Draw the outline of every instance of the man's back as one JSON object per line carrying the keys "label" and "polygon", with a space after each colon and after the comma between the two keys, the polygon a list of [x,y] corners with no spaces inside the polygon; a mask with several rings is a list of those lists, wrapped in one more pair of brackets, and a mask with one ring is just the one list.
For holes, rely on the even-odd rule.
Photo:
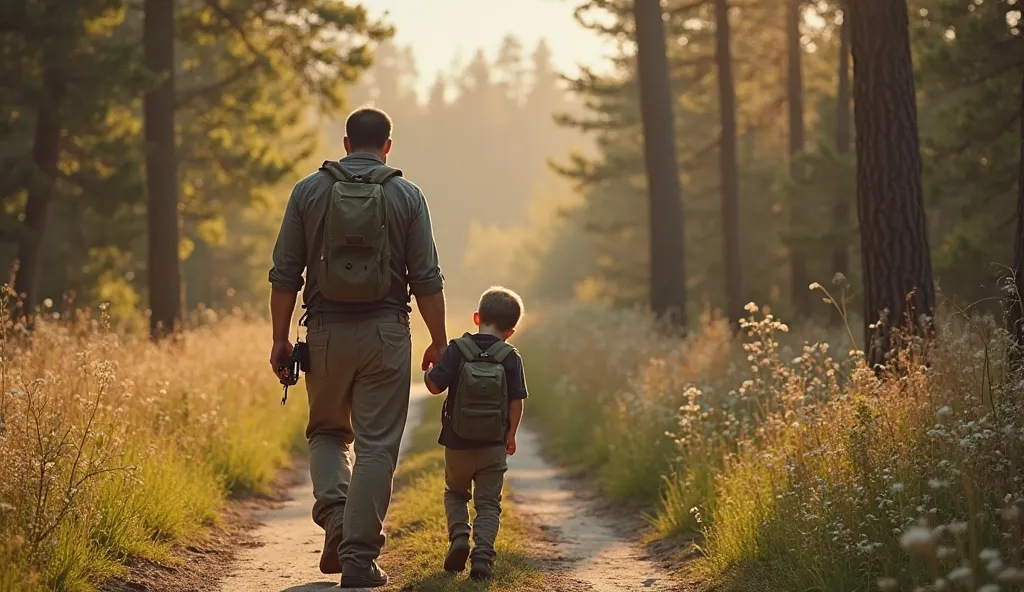
{"label": "man's back", "polygon": [[[439,291],[443,282],[432,237],[429,212],[425,198],[416,185],[400,176],[393,177],[384,183],[389,235],[391,279],[389,291],[382,301],[369,303],[343,303],[324,299],[318,291],[317,272],[323,236],[323,222],[333,186],[337,179],[323,168],[296,184],[289,201],[281,231],[274,253],[274,267],[270,273],[271,284],[296,290],[302,286],[302,270],[307,269],[303,301],[311,311],[333,313],[356,317],[379,311],[411,312],[409,295],[430,294]],[[339,166],[350,175],[365,175],[385,163],[377,155],[357,151],[334,163],[325,163],[325,166]]]}
{"label": "man's back", "polygon": [[[290,327],[298,293],[305,283],[304,300],[309,312],[306,338],[309,362],[305,377],[310,416],[306,431],[314,496],[313,519],[326,533],[319,566],[323,573],[342,573],[341,588],[380,587],[389,581],[376,562],[385,541],[383,529],[408,410],[411,373],[410,293],[414,298],[431,335],[431,343],[423,353],[423,369],[438,362],[446,344],[443,286],[425,198],[416,186],[403,178],[368,175],[383,164],[391,148],[392,122],[385,112],[368,106],[353,112],[346,121],[345,157],[297,183],[289,199],[268,275],[273,288],[270,303],[274,339],[269,362],[277,373],[291,352]],[[371,259],[387,254],[391,277],[386,293],[380,276],[389,272],[380,266],[372,267],[373,283],[359,283],[358,258],[340,259],[351,245],[377,249]],[[384,195],[375,187],[363,187],[374,200],[369,214],[350,216],[355,176],[380,180]],[[351,296],[353,285],[359,288],[358,304],[339,302]],[[317,276],[323,266],[330,274],[320,291]],[[328,242],[331,250],[321,266],[323,243]],[[362,253],[363,271],[371,270],[371,261]],[[377,229],[386,220],[387,244]],[[331,223],[327,241],[323,241],[329,210]],[[340,176],[346,185],[334,186]]]}

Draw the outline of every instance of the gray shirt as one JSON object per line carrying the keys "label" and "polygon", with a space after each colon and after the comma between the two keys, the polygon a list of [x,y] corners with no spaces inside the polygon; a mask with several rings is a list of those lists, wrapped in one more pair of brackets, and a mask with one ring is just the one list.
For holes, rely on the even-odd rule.
{"label": "gray shirt", "polygon": [[[439,267],[427,203],[421,190],[413,183],[402,177],[393,177],[384,184],[388,221],[392,278],[389,291],[382,301],[370,303],[343,303],[323,299],[317,287],[317,266],[320,256],[323,230],[321,225],[335,178],[325,171],[320,170],[296,183],[289,199],[273,254],[273,267],[268,274],[273,290],[295,293],[303,289],[303,301],[308,310],[315,312],[350,313],[356,316],[367,313],[394,311],[410,313],[410,296],[425,296],[440,292],[443,287],[443,277]],[[351,154],[340,160],[340,165],[348,174],[365,174],[384,163],[377,155],[359,152]]]}

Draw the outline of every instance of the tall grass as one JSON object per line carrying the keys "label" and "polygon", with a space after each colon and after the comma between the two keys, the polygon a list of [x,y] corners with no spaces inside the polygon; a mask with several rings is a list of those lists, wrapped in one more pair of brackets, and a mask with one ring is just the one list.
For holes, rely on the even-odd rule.
{"label": "tall grass", "polygon": [[928,346],[910,338],[889,371],[873,372],[847,338],[806,344],[775,318],[751,305],[739,338],[733,338],[724,322],[706,314],[699,329],[684,341],[655,336],[653,321],[635,313],[576,308],[550,313],[520,340],[526,353],[534,394],[532,408],[543,412],[553,448],[562,458],[594,467],[605,492],[616,500],[646,502],[654,531],[663,536],[700,531],[704,536],[705,557],[695,568],[728,590],[1008,590],[1024,584],[1020,514],[1024,503],[1024,472],[1021,467],[1024,432],[1024,381],[1004,368],[1005,334],[991,322],[950,320]]}
{"label": "tall grass", "polygon": [[227,494],[264,490],[277,468],[285,462],[306,414],[301,397],[281,411],[279,389],[265,362],[269,326],[234,316],[220,318],[207,311],[204,325],[160,345],[109,328],[102,316],[79,315],[69,320],[40,317],[30,334],[5,317],[0,336],[0,590],[91,590],[104,579],[124,572],[124,561],[132,556],[172,562],[169,550],[174,542],[200,535],[204,524],[215,520]]}

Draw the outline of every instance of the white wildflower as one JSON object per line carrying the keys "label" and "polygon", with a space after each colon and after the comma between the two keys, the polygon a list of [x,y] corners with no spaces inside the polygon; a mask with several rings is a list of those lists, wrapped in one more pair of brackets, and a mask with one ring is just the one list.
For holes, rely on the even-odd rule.
{"label": "white wildflower", "polygon": [[2,502],[0,502],[0,513],[15,511],[15,507],[12,505],[8,503]]}
{"label": "white wildflower", "polygon": [[878,586],[882,592],[892,592],[898,589],[898,582],[893,578],[889,577],[885,577],[878,580]]}
{"label": "white wildflower", "polygon": [[933,549],[936,542],[933,531],[927,528],[915,525],[908,529],[900,538],[900,545],[911,554],[920,555],[928,555]]}
{"label": "white wildflower", "polygon": [[953,569],[949,574],[949,579],[958,582],[968,581],[972,576],[972,570],[968,567],[963,566]]}
{"label": "white wildflower", "polygon": [[1001,592],[1001,587],[996,584],[987,584],[980,587],[977,592]]}
{"label": "white wildflower", "polygon": [[997,577],[998,580],[1004,583],[1021,585],[1024,584],[1024,570],[1013,567],[1008,567],[1001,572]]}
{"label": "white wildflower", "polygon": [[980,551],[978,555],[979,559],[986,562],[1001,558],[998,550],[989,548],[985,548]]}
{"label": "white wildflower", "polygon": [[903,483],[897,482],[892,485],[890,489],[894,493],[896,493],[903,492],[905,487]]}

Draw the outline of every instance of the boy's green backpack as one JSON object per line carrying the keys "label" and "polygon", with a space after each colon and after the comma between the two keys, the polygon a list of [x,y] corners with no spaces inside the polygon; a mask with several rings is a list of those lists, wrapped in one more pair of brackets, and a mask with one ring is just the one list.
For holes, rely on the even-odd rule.
{"label": "boy's green backpack", "polygon": [[502,340],[483,352],[468,335],[454,341],[465,359],[460,374],[457,390],[454,394],[449,409],[451,426],[456,435],[465,440],[488,442],[503,441],[506,436],[508,413],[507,382],[503,362],[515,349]]}
{"label": "boy's green backpack", "polygon": [[402,174],[400,170],[381,165],[367,175],[349,175],[338,163],[327,161],[322,167],[337,180],[333,185],[323,221],[322,248],[317,277],[319,289],[324,298],[332,301],[356,303],[374,302],[384,298],[390,287],[391,277],[387,206],[383,186],[388,179]]}

